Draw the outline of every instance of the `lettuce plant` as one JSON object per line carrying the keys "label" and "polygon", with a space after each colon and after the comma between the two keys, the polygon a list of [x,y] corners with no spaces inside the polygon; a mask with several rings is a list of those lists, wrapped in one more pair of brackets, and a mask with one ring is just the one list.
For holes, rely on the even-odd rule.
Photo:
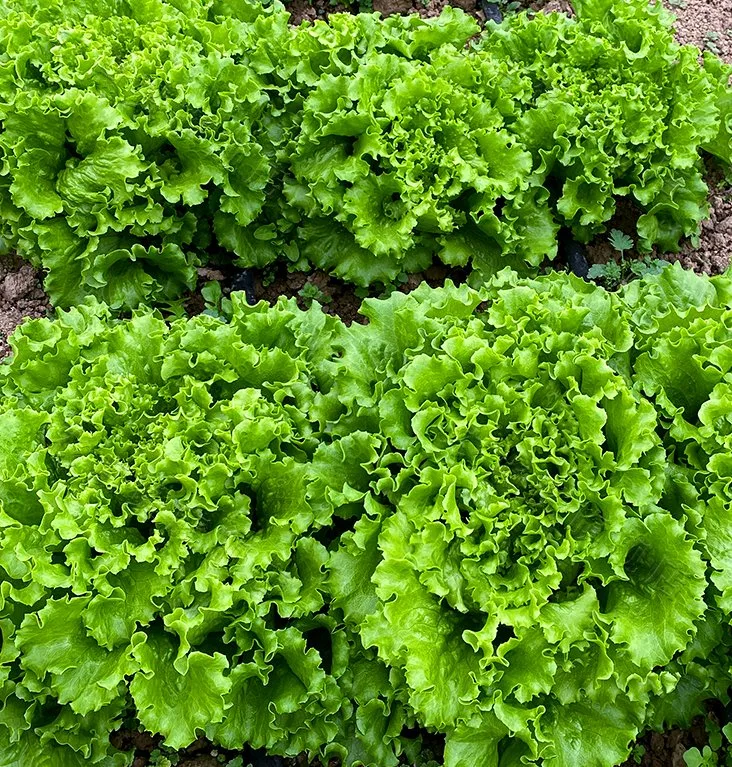
{"label": "lettuce plant", "polygon": [[[402,669],[409,700],[422,724],[447,733],[446,764],[614,765],[625,759],[628,745],[646,720],[649,704],[657,706],[654,721],[684,718],[715,690],[724,696],[729,663],[710,640],[729,647],[730,505],[726,492],[716,492],[714,464],[727,460],[729,447],[715,441],[695,462],[696,477],[685,465],[686,436],[669,427],[659,402],[666,383],[647,384],[648,357],[659,357],[659,368],[686,381],[702,369],[711,380],[728,377],[730,361],[724,351],[732,339],[729,284],[690,278],[687,305],[668,300],[688,287],[681,269],[667,270],[642,291],[664,295],[649,328],[627,312],[630,302],[564,278],[517,284],[512,275],[495,282],[490,293],[447,292],[437,302],[425,288],[394,304],[387,324],[376,304],[369,305],[370,326],[354,329],[365,341],[350,347],[338,370],[370,370],[366,355],[378,369],[355,402],[378,407],[382,449],[379,464],[390,471],[372,487],[385,500],[361,516],[332,560],[331,585],[335,601],[367,646],[375,645],[385,663]],[[704,416],[718,403],[711,386],[699,390],[698,419],[723,443],[725,426]],[[695,328],[698,315],[713,338],[694,356],[675,339]],[[700,654],[720,664],[706,669],[709,687],[698,689]],[[658,703],[679,687],[676,712]],[[689,307],[690,300],[715,300],[715,306]],[[678,659],[685,650],[690,668]]]}
{"label": "lettuce plant", "polygon": [[321,492],[322,477],[341,472],[343,453],[323,440],[318,390],[308,366],[308,338],[328,330],[323,313],[296,314],[290,307],[250,312],[243,300],[234,300],[235,318],[229,325],[209,316],[170,325],[148,313],[114,325],[100,305],[83,306],[53,323],[31,324],[15,339],[15,359],[3,373],[5,399],[0,421],[0,567],[2,571],[0,685],[0,764],[128,764],[128,755],[112,753],[107,737],[130,705],[146,728],[163,734],[169,747],[186,747],[204,730],[218,743],[233,750],[247,744],[289,754],[328,747],[328,752],[373,764],[395,765],[402,725],[411,721],[389,684],[387,669],[328,613],[325,582],[331,519],[337,499]]}
{"label": "lettuce plant", "polygon": [[276,36],[285,19],[252,2],[228,11],[216,4],[182,7],[162,2],[118,8],[99,4],[49,2],[9,4],[0,27],[0,160],[0,217],[14,247],[49,270],[46,288],[55,304],[71,306],[91,292],[115,308],[175,299],[194,284],[201,253],[214,244],[211,229],[213,212],[221,211],[243,226],[255,220],[264,202],[264,188],[272,172],[261,128],[255,127],[266,103],[265,52],[257,51],[257,39]]}
{"label": "lettuce plant", "polygon": [[0,765],[126,765],[131,757],[113,752],[107,737],[130,708],[171,747],[186,746],[201,732],[228,749],[250,744],[284,755],[307,751],[338,755],[349,765],[389,766],[415,751],[405,727],[418,725],[447,735],[446,767],[532,764],[614,767],[642,728],[687,722],[711,694],[724,699],[730,681],[732,565],[729,416],[724,405],[732,363],[732,279],[707,279],[670,267],[611,294],[566,274],[525,281],[506,269],[479,291],[450,285],[364,303],[369,324],[346,326],[314,307],[302,313],[292,301],[252,307],[234,293],[230,320],[205,315],[169,322],[145,311],[121,321],[93,301],[52,319],[30,321],[12,337],[13,357],[0,368]]}
{"label": "lettuce plant", "polygon": [[282,5],[213,0],[197,3],[157,0],[129,5],[100,0],[0,0],[0,236],[25,257],[48,270],[46,287],[55,305],[72,306],[91,293],[116,309],[175,300],[194,284],[196,266],[211,259],[261,267],[281,258],[296,268],[320,267],[361,286],[392,282],[400,273],[421,270],[438,258],[447,264],[471,266],[484,279],[503,267],[531,268],[555,256],[557,231],[564,224],[584,241],[603,230],[621,196],[639,206],[638,247],[676,249],[682,236],[694,236],[707,211],[700,152],[703,148],[729,164],[732,111],[729,68],[709,54],[700,68],[697,49],[675,44],[667,15],[644,0],[577,1],[577,19],[555,14],[520,15],[480,32],[475,20],[452,8],[435,20],[335,14],[327,21],[289,29]]}
{"label": "lettuce plant", "polygon": [[680,237],[697,235],[700,220],[708,214],[699,148],[704,148],[730,163],[730,145],[723,143],[730,117],[727,102],[729,70],[707,54],[703,69],[698,68],[698,50],[690,46],[680,47],[673,41],[672,17],[657,3],[580,0],[575,3],[579,22],[534,20],[521,16],[497,29],[480,44],[499,51],[527,68],[535,98],[519,121],[519,134],[537,156],[539,179],[557,190],[556,210],[577,236],[587,239],[613,214],[617,196],[629,196],[643,213],[638,222],[639,248],[648,251],[654,243],[668,250],[677,250]]}
{"label": "lettuce plant", "polygon": [[[356,74],[324,77],[303,103],[301,126],[294,141],[285,149],[292,178],[286,182],[285,195],[293,207],[304,213],[302,252],[315,264],[361,285],[392,280],[400,271],[412,272],[429,266],[435,252],[444,263],[464,265],[472,258],[475,266],[509,251],[535,264],[555,245],[556,227],[547,209],[545,191],[530,182],[532,157],[507,129],[496,96],[500,87],[507,102],[526,86],[521,77],[512,75],[510,62],[481,54],[468,58],[454,49],[436,62],[409,61],[387,52],[364,57]],[[469,67],[501,85],[484,89],[481,83],[457,83],[452,69]]]}

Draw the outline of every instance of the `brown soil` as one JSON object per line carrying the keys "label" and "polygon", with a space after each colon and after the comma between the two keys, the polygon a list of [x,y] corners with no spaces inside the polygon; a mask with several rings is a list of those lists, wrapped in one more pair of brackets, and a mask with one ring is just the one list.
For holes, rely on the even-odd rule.
{"label": "brown soil", "polygon": [[476,0],[373,0],[373,8],[384,16],[395,14],[406,14],[415,13],[425,18],[439,16],[443,9],[449,5],[461,8],[468,13],[483,19],[482,13]]}
{"label": "brown soil", "polygon": [[[308,273],[288,273],[285,267],[280,266],[272,273],[266,273],[261,270],[252,270],[254,278],[254,294],[256,299],[272,303],[276,302],[279,296],[295,297],[301,309],[307,309],[315,299],[320,305],[325,313],[338,316],[348,324],[366,321],[358,312],[362,300],[355,295],[353,287],[321,271],[315,271]],[[319,291],[312,299],[308,298],[308,289],[314,294]],[[230,292],[230,284],[225,287],[224,292]]]}
{"label": "brown soil", "polygon": [[549,14],[553,12],[564,13],[570,16],[574,16],[574,10],[571,4],[570,0],[536,0],[533,2],[529,3],[528,7],[533,10]]}
{"label": "brown soil", "polygon": [[[379,11],[383,17],[395,14],[405,15],[415,13],[425,18],[438,16],[446,6],[452,5],[460,8],[484,21],[484,17],[479,6],[479,0],[373,0],[372,7],[374,11]],[[325,18],[332,13],[348,12],[356,13],[360,10],[368,10],[368,3],[364,0],[361,4],[357,2],[350,4],[339,3],[334,5],[328,0],[293,0],[287,4],[287,10],[291,14],[290,23],[297,26],[304,21],[314,21]]]}
{"label": "brown soil", "polygon": [[297,26],[304,21],[315,21],[321,19],[325,19],[330,13],[351,12],[358,12],[358,6],[347,5],[339,3],[333,6],[329,0],[293,0],[286,5],[287,10],[291,15],[290,20],[290,24]]}
{"label": "brown soil", "polygon": [[[619,767],[687,767],[683,756],[686,750],[695,747],[701,750],[710,742],[704,723],[706,718],[699,716],[694,721],[691,727],[687,729],[674,728],[664,733],[652,732],[645,735],[638,740],[634,752],[638,757],[631,756]],[[714,712],[710,711],[708,715],[711,720],[719,724],[719,719]]]}
{"label": "brown soil", "polygon": [[309,761],[305,753],[293,758],[266,755],[262,750],[245,749],[237,752],[215,747],[202,737],[188,747],[175,752],[160,746],[160,737],[143,731],[122,729],[110,735],[110,741],[114,747],[122,751],[134,751],[135,755],[132,767],[150,767],[160,762],[155,758],[155,752],[161,753],[178,767],[221,767],[237,757],[242,757],[245,767],[340,767],[340,761],[332,758],[325,766],[318,760]]}
{"label": "brown soil", "polygon": [[720,178],[712,176],[708,181],[710,188],[709,202],[711,209],[710,218],[703,222],[699,245],[695,247],[688,241],[683,244],[680,254],[663,254],[662,258],[672,261],[678,260],[684,267],[701,273],[712,274],[722,273],[728,268],[732,254],[732,188],[723,186]]}
{"label": "brown soil", "polygon": [[732,63],[732,14],[732,0],[665,0],[664,4],[677,18],[675,26],[677,39],[683,44],[694,44],[702,50],[708,50],[718,55],[729,63]]}
{"label": "brown soil", "polygon": [[[710,188],[709,201],[711,211],[709,219],[703,222],[698,245],[694,246],[689,239],[683,240],[679,253],[660,253],[656,248],[649,254],[651,258],[659,258],[672,262],[679,261],[683,267],[697,272],[711,275],[720,274],[729,267],[732,256],[732,188],[725,184],[721,173],[710,164],[707,173],[707,182]],[[607,230],[617,229],[636,240],[637,221],[642,212],[627,198],[619,198],[616,213],[608,223]],[[597,237],[587,248],[587,256],[590,264],[601,264],[613,260],[619,260],[619,255],[608,241],[608,235],[604,234]],[[625,259],[639,258],[643,255],[632,249],[625,252]]]}
{"label": "brown soil", "polygon": [[18,324],[27,318],[36,318],[48,314],[51,308],[42,287],[38,274],[29,264],[14,256],[1,256],[0,261],[0,360],[9,353],[10,348],[7,342],[9,336]]}

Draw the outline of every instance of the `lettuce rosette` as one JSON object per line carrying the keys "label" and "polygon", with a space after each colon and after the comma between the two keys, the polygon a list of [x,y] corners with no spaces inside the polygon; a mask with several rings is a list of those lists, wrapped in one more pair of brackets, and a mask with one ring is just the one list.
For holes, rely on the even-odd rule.
{"label": "lettuce rosette", "polygon": [[[714,489],[714,465],[729,460],[729,447],[714,446],[715,460],[697,463],[701,476],[684,468],[684,445],[645,384],[646,359],[653,348],[668,376],[687,376],[689,368],[708,368],[707,376],[725,378],[730,338],[729,279],[714,283],[670,268],[645,290],[683,294],[694,309],[668,320],[669,338],[637,326],[627,300],[564,276],[517,283],[515,276],[500,277],[484,290],[422,288],[385,306],[369,302],[370,326],[353,330],[365,340],[343,358],[343,369],[366,371],[352,397],[353,408],[371,406],[380,413],[368,505],[332,560],[330,588],[348,623],[387,665],[402,669],[410,704],[423,724],[447,734],[445,765],[616,765],[626,757],[629,744],[647,722],[660,725],[689,720],[709,695],[724,697],[730,681],[726,649],[730,644],[728,597],[718,603],[719,593],[730,587],[730,502]],[[687,363],[672,334],[694,328],[692,311],[707,315],[717,341]],[[710,386],[699,419],[715,407],[715,394]],[[693,496],[711,481],[711,487],[694,507]],[[667,344],[677,348],[678,359],[662,356]],[[668,312],[665,302],[655,316]]]}
{"label": "lettuce rosette", "polygon": [[[455,265],[495,260],[513,251],[516,264],[524,257],[534,264],[556,249],[556,231],[546,205],[547,195],[530,186],[531,156],[505,128],[505,114],[526,85],[505,61],[487,56],[466,58],[450,47],[440,49],[441,61],[431,64],[383,52],[364,57],[356,73],[322,77],[303,104],[301,126],[284,152],[290,167],[284,191],[289,203],[306,218],[301,228],[304,254],[316,265],[360,285],[391,281],[401,272],[414,272],[429,265],[436,251],[444,263]],[[476,88],[482,77],[495,81],[493,89]],[[539,237],[543,218],[546,237]],[[535,237],[524,237],[530,227]]]}
{"label": "lettuce rosette", "polygon": [[114,752],[108,738],[132,708],[144,728],[161,733],[170,748],[188,747],[203,731],[225,748],[260,747],[294,755],[307,750],[394,766],[401,747],[397,737],[411,716],[395,698],[386,668],[328,613],[326,571],[333,503],[316,493],[315,451],[335,472],[343,456],[321,443],[318,387],[308,369],[308,337],[315,333],[328,337],[330,322],[318,310],[306,315],[283,303],[276,310],[252,309],[235,297],[234,319],[228,324],[207,316],[166,324],[158,315],[140,314],[124,322],[110,322],[108,310],[92,303],[69,312],[56,321],[30,322],[13,337],[14,359],[2,369],[0,419],[0,702],[0,764],[126,765],[133,757]]}
{"label": "lettuce rosette", "polygon": [[259,125],[267,100],[267,50],[260,40],[287,36],[284,11],[244,2],[235,10],[213,3],[183,8],[164,2],[110,8],[98,3],[11,3],[0,26],[0,216],[3,234],[21,256],[49,271],[45,286],[54,304],[69,307],[91,294],[116,309],[175,300],[196,284],[196,270],[214,241],[212,229],[214,211],[244,227],[257,217],[265,200],[265,187],[273,173],[267,136]]}
{"label": "lettuce rosette", "polygon": [[510,17],[479,40],[476,46],[498,58],[511,61],[530,83],[528,98],[522,99],[521,114],[512,126],[519,141],[533,153],[535,181],[550,189],[557,222],[571,228],[575,236],[586,242],[605,229],[621,197],[638,209],[638,247],[647,252],[656,244],[664,250],[677,251],[682,237],[698,236],[700,222],[709,215],[701,149],[715,155],[726,164],[732,162],[729,139],[730,103],[729,68],[708,54],[700,68],[698,48],[676,44],[671,17],[659,3],[575,0],[576,20],[561,14]]}

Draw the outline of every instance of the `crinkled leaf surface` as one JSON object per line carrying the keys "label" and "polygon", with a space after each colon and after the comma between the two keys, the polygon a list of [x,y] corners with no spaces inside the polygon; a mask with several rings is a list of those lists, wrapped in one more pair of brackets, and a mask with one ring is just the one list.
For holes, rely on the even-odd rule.
{"label": "crinkled leaf surface", "polygon": [[251,306],[234,293],[229,321],[207,316],[167,321],[142,311],[123,321],[95,302],[22,327],[12,339],[13,356],[0,367],[3,458],[0,464],[0,734],[10,738],[1,755],[10,766],[33,755],[111,765],[119,760],[107,740],[132,699],[143,724],[179,748],[203,733],[226,748],[261,747],[282,754],[317,752],[350,765],[391,766],[415,749],[403,731],[417,723],[447,735],[446,765],[540,764],[614,767],[643,726],[689,721],[709,691],[722,696],[730,681],[730,539],[732,285],[728,277],[705,278],[670,267],[613,295],[564,273],[529,281],[506,269],[479,290],[450,284],[365,303],[366,324],[346,325],[315,307],[304,313],[291,302]]}

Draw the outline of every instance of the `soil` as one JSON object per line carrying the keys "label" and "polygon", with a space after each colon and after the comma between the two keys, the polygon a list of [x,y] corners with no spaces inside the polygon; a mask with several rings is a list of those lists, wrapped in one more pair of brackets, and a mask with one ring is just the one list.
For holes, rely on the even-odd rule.
{"label": "soil", "polygon": [[732,0],[666,0],[665,5],[677,18],[675,26],[677,39],[683,44],[692,44],[703,50],[707,50],[718,55],[729,63],[732,63],[732,6]]}
{"label": "soil", "polygon": [[635,748],[638,759],[632,756],[620,767],[687,767],[683,755],[688,748],[697,747],[701,751],[708,741],[708,737],[704,725],[703,717],[698,717],[691,728],[685,730],[673,729],[665,733],[650,733],[642,737],[638,742]]}
{"label": "soil", "polygon": [[[687,767],[683,755],[689,748],[696,748],[702,751],[709,742],[708,723],[717,731],[729,721],[729,712],[719,701],[708,701],[706,716],[697,716],[690,727],[686,729],[675,728],[663,733],[654,732],[648,733],[638,740],[631,756],[620,767]],[[727,764],[724,754],[730,750],[724,748],[716,754],[720,757],[714,764]]]}
{"label": "soil", "polygon": [[358,4],[331,4],[330,0],[315,0],[313,3],[308,0],[293,0],[287,4],[287,10],[291,15],[290,20],[290,24],[297,26],[304,21],[314,21],[327,18],[330,13],[356,13],[359,11]]}
{"label": "soil", "polygon": [[275,303],[280,296],[296,299],[299,307],[303,309],[309,308],[313,301],[317,301],[325,313],[338,316],[347,324],[366,321],[358,312],[362,299],[355,295],[353,287],[319,270],[308,273],[297,272],[289,273],[284,265],[277,265],[273,270],[247,270],[243,276],[241,270],[231,269],[222,285],[225,296],[238,287],[237,283],[248,272],[251,286],[248,298],[256,301],[263,300],[270,304]]}
{"label": "soil", "polygon": [[443,9],[449,5],[461,8],[468,13],[479,18],[483,18],[479,3],[474,0],[373,0],[373,9],[380,12],[384,16],[395,14],[404,14],[415,13],[425,18],[439,16]]}
{"label": "soil", "polygon": [[14,256],[1,256],[0,261],[0,360],[9,353],[8,337],[19,323],[28,318],[37,318],[48,314],[51,309],[48,299],[43,290],[38,274],[29,264]]}
{"label": "soil", "polygon": [[570,16],[574,16],[574,11],[569,0],[550,0],[547,2],[536,2],[531,6],[534,10],[541,11],[545,13],[551,13],[553,12],[564,13]]}
{"label": "soil", "polygon": [[132,767],[146,767],[159,764],[156,754],[162,754],[177,767],[221,767],[237,757],[241,757],[244,767],[340,767],[340,760],[332,759],[325,765],[318,760],[310,762],[304,753],[294,758],[267,755],[262,749],[255,750],[250,748],[240,751],[233,751],[215,747],[203,737],[188,747],[177,752],[160,747],[160,737],[143,731],[127,729],[121,729],[111,735],[110,740],[113,746],[122,751],[134,751],[135,755]]}

